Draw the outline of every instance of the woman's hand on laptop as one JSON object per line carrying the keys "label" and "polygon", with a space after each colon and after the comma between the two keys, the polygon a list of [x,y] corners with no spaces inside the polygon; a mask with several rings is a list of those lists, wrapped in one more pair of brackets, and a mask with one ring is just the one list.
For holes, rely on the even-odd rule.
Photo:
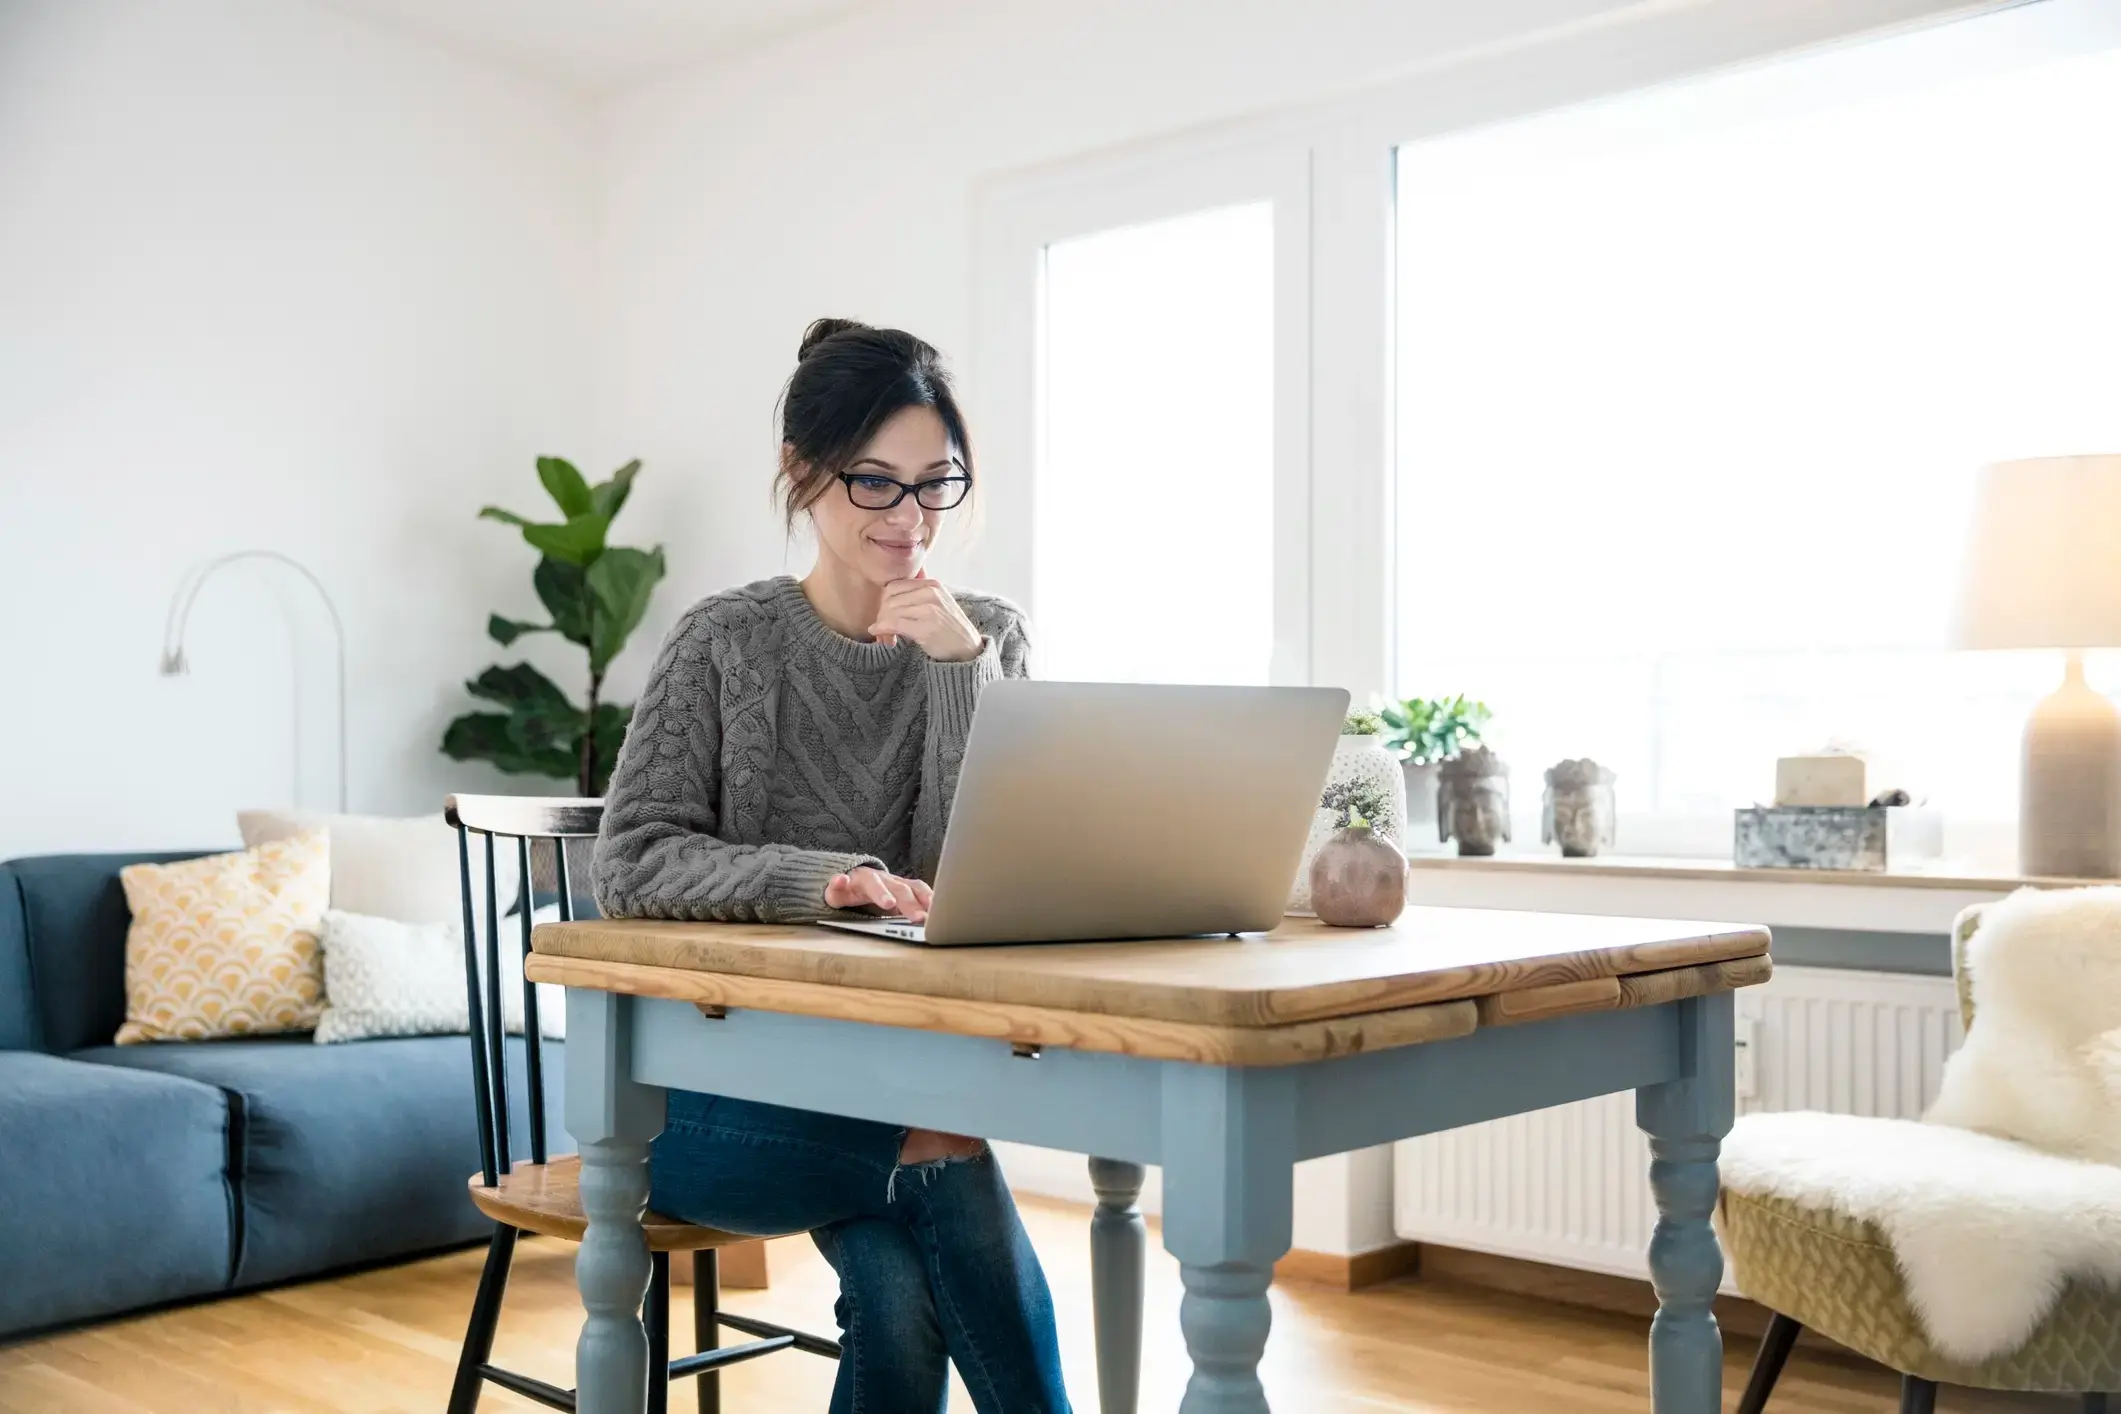
{"label": "woman's hand on laptop", "polygon": [[825,899],[827,906],[836,909],[874,908],[887,915],[901,916],[914,923],[924,922],[932,900],[931,888],[922,880],[901,878],[870,867],[861,867],[832,878],[826,886]]}

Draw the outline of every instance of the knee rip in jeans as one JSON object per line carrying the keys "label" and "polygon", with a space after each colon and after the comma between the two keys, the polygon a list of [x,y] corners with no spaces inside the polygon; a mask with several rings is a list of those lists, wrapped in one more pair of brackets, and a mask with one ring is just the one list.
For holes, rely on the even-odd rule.
{"label": "knee rip in jeans", "polygon": [[908,1130],[900,1134],[900,1157],[887,1181],[886,1202],[894,1201],[896,1194],[896,1185],[902,1173],[913,1175],[924,1186],[946,1167],[972,1162],[987,1157],[990,1151],[984,1140],[969,1140],[969,1148],[952,1147],[949,1151],[931,1159],[909,1162],[903,1158],[908,1137],[914,1131]]}

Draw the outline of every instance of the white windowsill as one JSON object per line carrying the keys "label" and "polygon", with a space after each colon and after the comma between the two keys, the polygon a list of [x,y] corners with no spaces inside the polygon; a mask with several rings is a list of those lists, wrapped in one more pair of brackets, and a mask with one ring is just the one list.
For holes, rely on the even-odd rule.
{"label": "white windowsill", "polygon": [[1948,932],[1957,913],[1968,905],[1996,900],[2023,886],[2064,887],[2113,881],[2026,878],[1985,873],[1954,872],[1945,867],[1876,872],[1744,869],[1722,860],[1612,856],[1580,860],[1533,854],[1473,858],[1418,854],[1410,858],[1409,900],[1417,904],[1723,921],[1771,926],[1934,934]]}

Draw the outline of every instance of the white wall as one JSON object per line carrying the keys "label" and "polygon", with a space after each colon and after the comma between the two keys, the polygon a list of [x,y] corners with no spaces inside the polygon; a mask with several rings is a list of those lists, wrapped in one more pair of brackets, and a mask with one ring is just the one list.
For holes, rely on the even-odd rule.
{"label": "white wall", "polygon": [[[193,618],[191,678],[165,681],[155,672],[166,606],[186,568],[224,549],[273,546],[309,563],[337,595],[348,633],[353,807],[425,812],[449,786],[496,779],[446,762],[435,746],[466,679],[494,657],[482,631],[488,609],[531,611],[528,548],[473,515],[487,499],[532,508],[535,453],[586,451],[594,227],[589,108],[562,93],[310,6],[277,0],[0,0],[0,857],[40,850],[213,844],[234,839],[233,809],[292,799],[290,681],[305,687],[305,800],[322,806],[332,794],[328,655],[318,612],[272,577],[243,569],[209,586]],[[289,613],[305,647],[290,661]]]}

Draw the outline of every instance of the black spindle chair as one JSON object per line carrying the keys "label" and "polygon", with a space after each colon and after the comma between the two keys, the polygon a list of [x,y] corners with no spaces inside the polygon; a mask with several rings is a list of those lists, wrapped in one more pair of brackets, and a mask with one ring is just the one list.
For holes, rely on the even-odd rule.
{"label": "black spindle chair", "polygon": [[[484,1385],[489,1381],[554,1409],[574,1410],[575,1393],[489,1362],[517,1238],[526,1233],[578,1242],[587,1225],[579,1197],[579,1158],[548,1155],[543,1047],[535,983],[523,978],[523,1099],[527,1101],[528,1159],[515,1160],[510,1108],[511,1091],[500,963],[502,922],[496,872],[498,849],[513,848],[521,879],[515,945],[526,960],[531,950],[534,845],[549,848],[561,920],[575,914],[568,842],[594,839],[602,818],[601,800],[454,795],[446,801],[445,818],[458,832],[466,986],[481,1170],[467,1180],[471,1199],[495,1223],[448,1407],[448,1414],[473,1414]],[[719,1310],[718,1248],[752,1239],[649,1214],[644,1220],[653,1269],[644,1307],[651,1366],[665,1366],[668,1377],[648,1381],[648,1414],[667,1414],[669,1382],[696,1375],[699,1414],[720,1414],[719,1369],[788,1347],[835,1359],[840,1347],[832,1341]],[[698,1354],[669,1358],[669,1253],[694,1252],[694,1332]],[[719,1326],[758,1337],[743,1345],[719,1347]],[[471,837],[483,836],[483,888],[476,887]],[[473,926],[483,907],[484,929]]]}

